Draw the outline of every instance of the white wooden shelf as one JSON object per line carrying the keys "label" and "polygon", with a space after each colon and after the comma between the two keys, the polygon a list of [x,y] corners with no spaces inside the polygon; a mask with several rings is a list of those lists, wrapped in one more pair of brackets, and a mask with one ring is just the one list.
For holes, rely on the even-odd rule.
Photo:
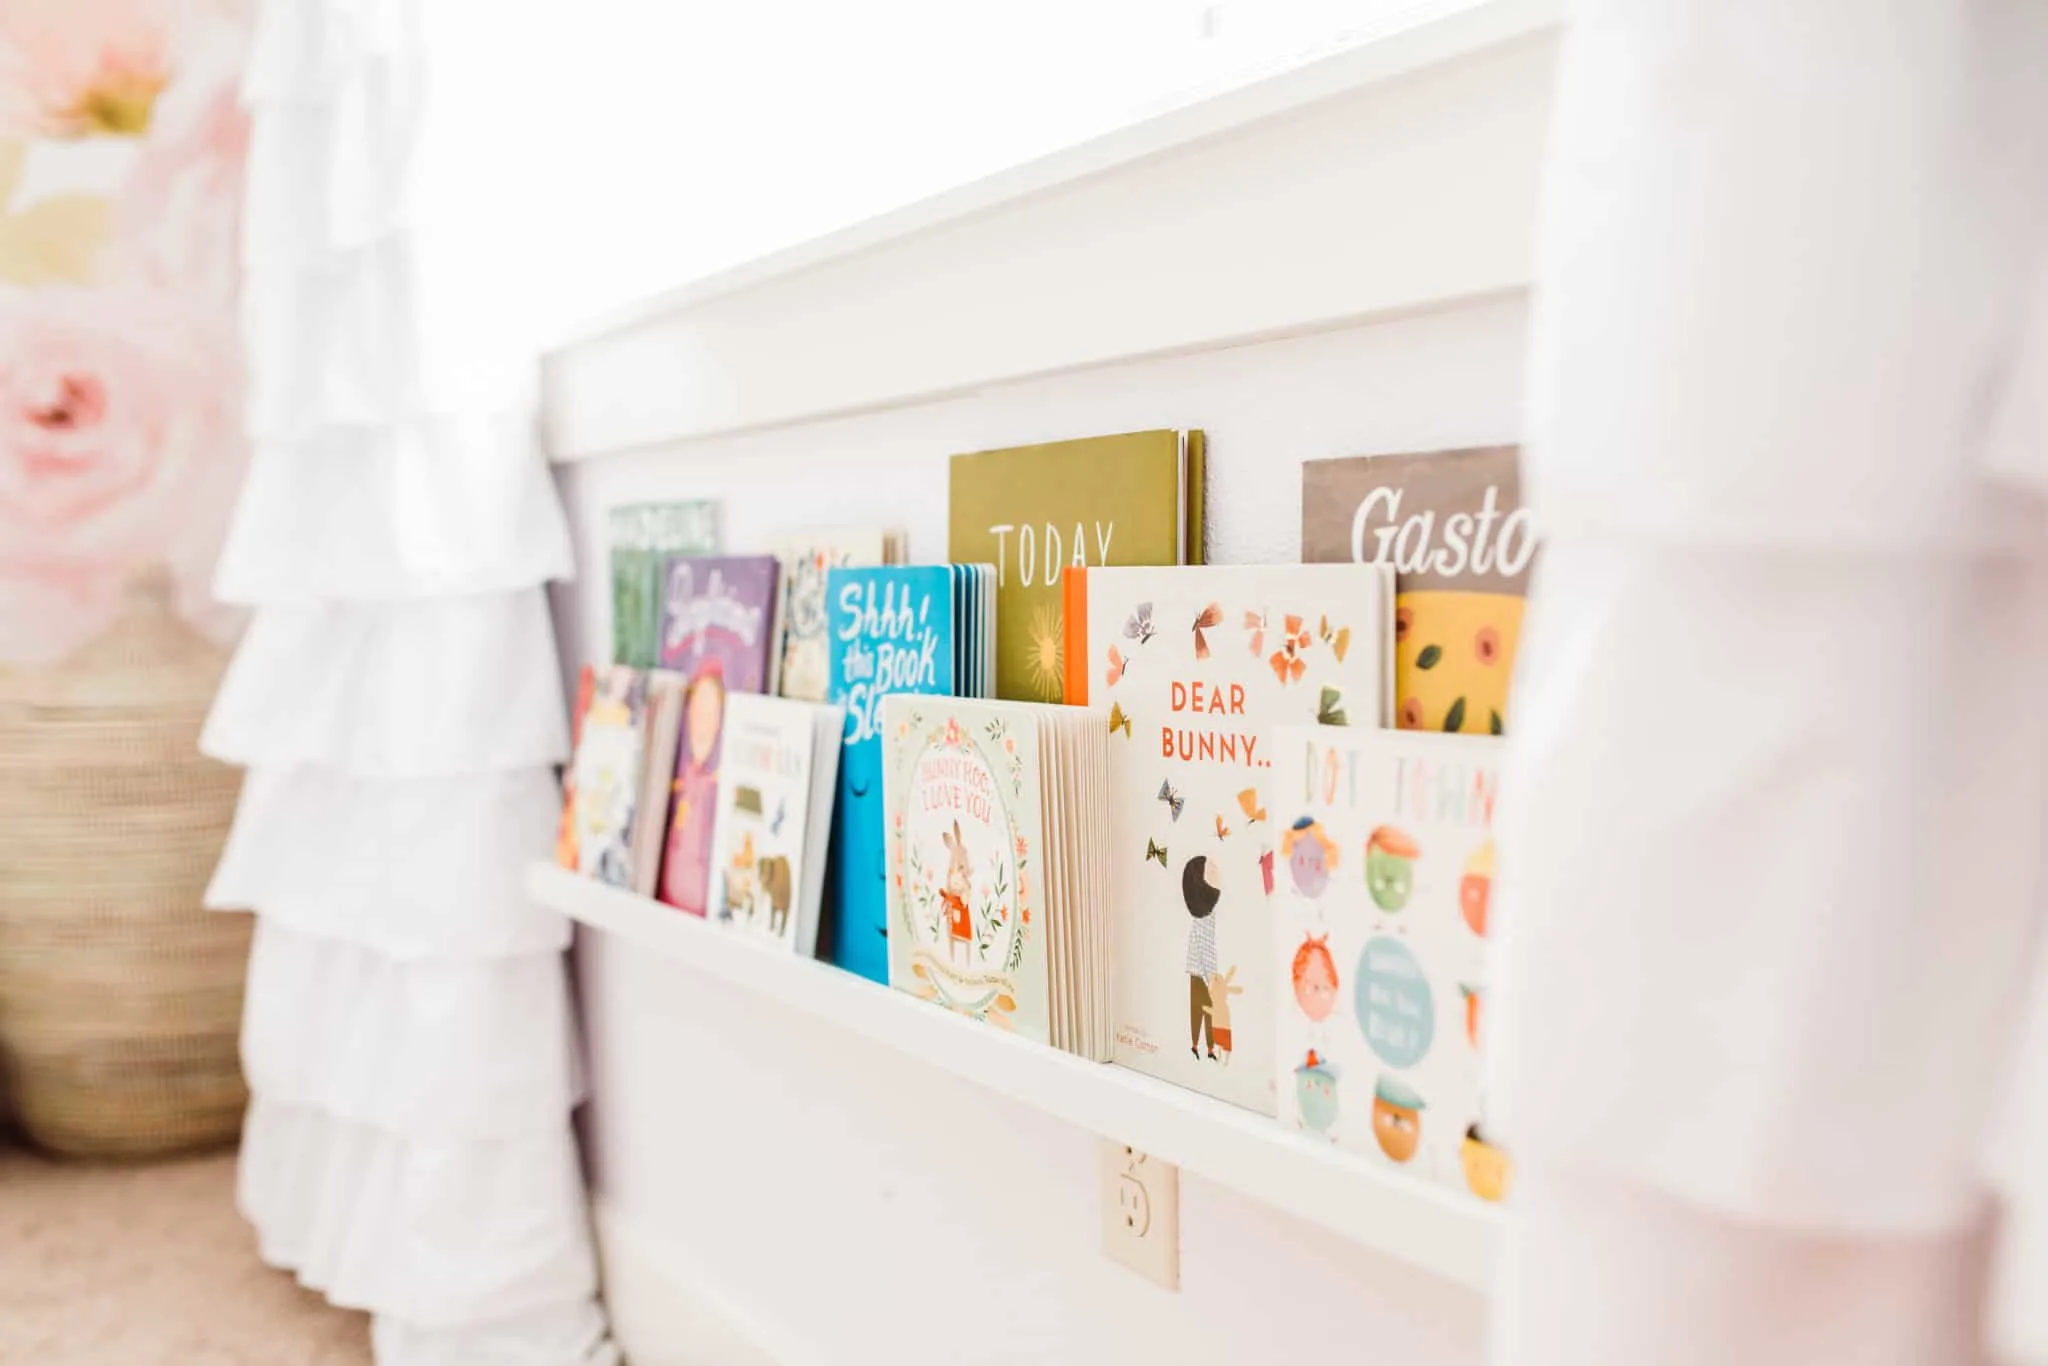
{"label": "white wooden shelf", "polygon": [[1388,1256],[1481,1291],[1490,1288],[1499,1213],[1470,1199],[1387,1171],[1354,1156],[1288,1131],[1269,1119],[1121,1068],[1093,1063],[976,1023],[823,963],[772,950],[653,901],[587,879],[548,863],[534,863],[527,874],[531,895],[582,924],[781,1004],[1074,1125],[1139,1148],[1251,1199],[1328,1229]]}

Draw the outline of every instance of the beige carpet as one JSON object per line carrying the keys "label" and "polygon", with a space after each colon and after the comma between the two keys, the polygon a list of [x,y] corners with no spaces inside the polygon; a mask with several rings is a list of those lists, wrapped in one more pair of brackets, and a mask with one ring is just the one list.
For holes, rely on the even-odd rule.
{"label": "beige carpet", "polygon": [[367,1317],[334,1309],[285,1275],[260,1264],[251,1232],[233,1209],[233,1154],[148,1166],[104,1167],[54,1163],[6,1146],[0,1136],[0,1363],[49,1366],[364,1366],[371,1362]]}

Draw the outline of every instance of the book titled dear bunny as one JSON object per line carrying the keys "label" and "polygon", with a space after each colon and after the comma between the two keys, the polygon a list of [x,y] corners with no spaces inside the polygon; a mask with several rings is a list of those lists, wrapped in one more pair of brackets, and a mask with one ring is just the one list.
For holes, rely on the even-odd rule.
{"label": "book titled dear bunny", "polygon": [[1074,575],[1067,596],[1085,612],[1087,695],[1109,742],[1113,1005],[1116,1062],[1270,1115],[1275,1110],[1274,987],[1264,966],[1270,952],[1273,857],[1279,837],[1268,791],[1273,727],[1284,722],[1369,727],[1382,723],[1390,690],[1391,571],[1375,565],[1089,569]]}

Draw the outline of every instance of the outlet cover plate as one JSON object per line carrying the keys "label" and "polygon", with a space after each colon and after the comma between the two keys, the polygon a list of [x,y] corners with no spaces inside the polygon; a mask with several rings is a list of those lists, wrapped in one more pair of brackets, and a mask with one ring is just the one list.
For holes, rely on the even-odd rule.
{"label": "outlet cover plate", "polygon": [[1178,1167],[1106,1138],[1101,1143],[1102,1201],[1102,1233],[1104,1254],[1171,1291],[1179,1291],[1180,1251]]}

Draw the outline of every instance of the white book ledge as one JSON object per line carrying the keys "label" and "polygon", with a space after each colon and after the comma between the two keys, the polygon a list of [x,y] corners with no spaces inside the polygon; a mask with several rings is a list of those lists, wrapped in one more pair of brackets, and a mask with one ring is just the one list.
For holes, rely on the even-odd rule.
{"label": "white book ledge", "polygon": [[1328,1229],[1390,1257],[1484,1292],[1490,1287],[1499,1212],[1457,1194],[1388,1172],[1352,1155],[1287,1131],[1273,1120],[1115,1066],[1092,1063],[975,1022],[825,964],[761,946],[648,899],[590,880],[549,863],[534,863],[528,873],[528,889],[537,900],[588,926],[797,1010],[1091,1132],[1124,1142],[1251,1199]]}

